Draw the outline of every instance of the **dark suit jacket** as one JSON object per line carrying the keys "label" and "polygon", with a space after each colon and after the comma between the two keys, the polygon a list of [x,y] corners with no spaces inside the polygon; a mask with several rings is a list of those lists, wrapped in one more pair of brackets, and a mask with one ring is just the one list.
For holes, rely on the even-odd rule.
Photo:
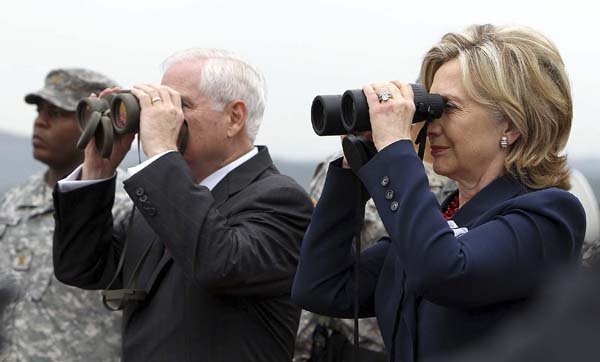
{"label": "dark suit jacket", "polygon": [[[291,361],[300,308],[291,303],[289,296],[303,234],[309,222],[312,206],[309,196],[291,179],[279,173],[272,163],[266,148],[262,147],[258,154],[229,173],[212,191],[197,185],[186,163],[178,152],[166,154],[124,182],[125,188],[138,209],[129,233],[124,268],[116,289],[128,285],[136,265],[145,251],[149,250],[135,283],[136,287],[146,289],[149,294],[144,302],[128,304],[123,313],[123,361]],[[54,264],[56,277],[65,283],[87,289],[104,289],[115,272],[123,247],[123,233],[113,229],[111,215],[115,181],[111,180],[65,193],[55,190],[56,225],[54,243]]]}
{"label": "dark suit jacket", "polygon": [[[510,176],[500,177],[481,191],[455,214],[454,221],[467,232],[457,237],[444,219],[434,196],[429,190],[426,174],[409,141],[399,141],[385,148],[360,170],[360,179],[374,200],[381,218],[390,237],[361,252],[359,300],[361,317],[376,316],[389,354],[394,361],[419,361],[470,343],[489,332],[497,323],[523,305],[539,285],[544,275],[561,263],[576,263],[579,259],[585,228],[585,214],[578,200],[566,191],[553,188],[537,191],[528,190]],[[324,190],[302,245],[301,258],[292,293],[292,299],[305,308],[317,313],[345,317],[353,316],[353,256],[351,250],[352,231],[356,223],[356,179],[350,170],[340,168],[339,160],[330,167]]]}

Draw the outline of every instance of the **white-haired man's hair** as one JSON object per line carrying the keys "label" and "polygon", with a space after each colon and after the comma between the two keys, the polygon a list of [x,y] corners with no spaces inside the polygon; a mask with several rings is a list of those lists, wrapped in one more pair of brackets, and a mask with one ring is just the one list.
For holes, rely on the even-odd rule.
{"label": "white-haired man's hair", "polygon": [[213,103],[216,110],[221,111],[230,102],[237,99],[242,99],[248,106],[248,115],[246,125],[247,134],[252,142],[254,142],[260,126],[264,112],[266,97],[266,82],[260,71],[237,54],[226,50],[218,49],[193,48],[176,52],[163,62],[163,71],[167,71],[169,67],[178,62],[192,60],[206,60],[200,76],[199,88],[200,92],[208,97]]}

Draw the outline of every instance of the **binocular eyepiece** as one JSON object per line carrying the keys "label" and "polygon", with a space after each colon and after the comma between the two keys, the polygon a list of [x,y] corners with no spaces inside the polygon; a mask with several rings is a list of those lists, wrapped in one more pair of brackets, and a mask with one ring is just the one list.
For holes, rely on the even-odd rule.
{"label": "binocular eyepiece", "polygon": [[140,108],[139,103],[136,97],[128,91],[121,91],[123,92],[109,95],[103,98],[85,98],[79,101],[76,111],[77,120],[82,133],[77,143],[78,149],[84,149],[92,137],[94,137],[97,150],[103,158],[109,158],[111,154],[114,141],[114,134],[136,133],[139,129],[139,124]]}
{"label": "binocular eyepiece", "polygon": [[[369,114],[369,109],[366,97],[361,89],[346,90],[342,95],[319,95],[314,98],[311,108],[311,119],[313,128],[316,134],[320,136],[337,135],[371,130],[371,126]],[[445,102],[440,94],[430,94],[426,91],[425,87],[419,84],[410,84],[413,90],[416,109],[413,119],[413,123],[419,122],[423,120],[440,118],[444,112]]]}

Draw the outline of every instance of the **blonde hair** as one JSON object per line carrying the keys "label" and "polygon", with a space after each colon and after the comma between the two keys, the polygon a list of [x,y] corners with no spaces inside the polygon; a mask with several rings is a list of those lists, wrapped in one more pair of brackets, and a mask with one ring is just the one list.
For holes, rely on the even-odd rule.
{"label": "blonde hair", "polygon": [[500,120],[509,118],[522,136],[511,146],[505,161],[505,169],[527,187],[538,189],[550,187],[570,189],[568,169],[565,156],[560,154],[568,140],[572,119],[572,100],[569,82],[562,59],[556,47],[549,39],[532,29],[521,27],[504,27],[489,25],[474,25],[459,33],[451,33],[444,35],[440,42],[430,49],[423,60],[421,71],[421,79],[426,88],[430,89],[435,74],[442,64],[457,58],[461,67],[463,84],[469,96],[490,110]]}

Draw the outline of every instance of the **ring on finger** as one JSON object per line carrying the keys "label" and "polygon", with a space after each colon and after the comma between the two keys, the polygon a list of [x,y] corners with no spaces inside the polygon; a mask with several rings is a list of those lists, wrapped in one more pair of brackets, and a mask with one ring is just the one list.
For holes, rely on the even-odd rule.
{"label": "ring on finger", "polygon": [[388,100],[393,98],[392,95],[389,91],[385,90],[383,91],[381,91],[377,96],[380,103],[388,101]]}
{"label": "ring on finger", "polygon": [[157,97],[159,96],[155,97],[151,99],[151,103],[154,104],[156,102],[162,101],[161,97]]}

